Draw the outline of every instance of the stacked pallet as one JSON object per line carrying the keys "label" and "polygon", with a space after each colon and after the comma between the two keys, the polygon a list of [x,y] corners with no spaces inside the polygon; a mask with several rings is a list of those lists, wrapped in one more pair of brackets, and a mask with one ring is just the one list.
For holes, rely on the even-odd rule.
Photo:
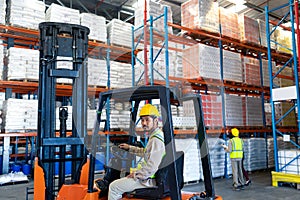
{"label": "stacked pallet", "polygon": [[243,56],[242,57],[243,70],[244,78],[244,82],[247,84],[251,85],[260,86],[261,84],[260,71],[260,67],[259,60],[254,58]]}
{"label": "stacked pallet", "polygon": [[4,47],[3,43],[4,42],[0,40],[0,80],[3,80],[3,70],[4,62],[4,58],[6,54],[6,47]]}
{"label": "stacked pallet", "polygon": [[8,63],[7,68],[4,72],[4,77],[2,77],[6,80],[32,80],[36,81],[38,80],[39,60],[39,51],[37,50],[27,49],[12,47],[8,49]]}
{"label": "stacked pallet", "polygon": [[128,23],[125,22],[118,19],[112,19],[107,25],[107,29],[108,39],[110,40],[110,44],[115,45],[117,45],[127,47],[132,47],[132,24]]}
{"label": "stacked pallet", "polygon": [[38,30],[39,23],[44,22],[45,20],[45,9],[46,7],[44,2],[43,1],[33,0],[9,0],[7,6],[7,23],[14,26],[18,26],[33,29]]}
{"label": "stacked pallet", "polygon": [[[287,113],[294,105],[293,103],[289,102],[279,102],[275,104],[274,103],[275,115],[275,119],[277,120]],[[294,109],[287,115],[277,124],[280,126],[296,126],[297,124],[295,109]],[[265,103],[266,125],[272,125],[272,117],[271,104],[269,103]]]}
{"label": "stacked pallet", "polygon": [[242,97],[240,96],[238,96],[226,94],[225,97],[225,114],[226,116],[225,121],[226,125],[231,126],[244,126],[243,114],[244,112],[243,108],[243,104]]}
{"label": "stacked pallet", "polygon": [[296,149],[292,149],[288,150],[279,150],[278,153],[278,157],[279,169],[282,169],[282,172],[290,174],[296,174],[300,175],[300,150]]}
{"label": "stacked pallet", "polygon": [[224,144],[225,141],[223,139],[215,138],[208,138],[208,145],[210,157],[211,166],[212,174],[213,178],[220,177],[224,176],[225,172],[224,170],[225,168],[225,152],[223,148],[220,144]]}
{"label": "stacked pallet", "polygon": [[0,24],[5,24],[6,9],[6,0],[0,0]]}
{"label": "stacked pallet", "polygon": [[267,160],[266,143],[266,139],[262,138],[251,138],[247,139],[244,139],[244,166],[247,171],[252,171],[256,170],[265,169],[267,168]]}
{"label": "stacked pallet", "polygon": [[255,20],[246,16],[247,15],[242,14],[238,16],[238,21],[240,33],[240,38],[241,42],[243,42],[253,44],[259,44],[259,33],[258,22]]}
{"label": "stacked pallet", "polygon": [[10,98],[10,99],[4,101],[3,104],[3,127],[5,130],[5,132],[24,132],[27,130],[36,130],[37,128],[38,106],[38,102],[37,100],[33,100],[15,99]]}
{"label": "stacked pallet", "polygon": [[107,86],[108,73],[107,72],[107,65],[105,60],[96,59],[92,58],[88,58],[88,85],[99,86]]}
{"label": "stacked pallet", "polygon": [[[265,21],[258,19],[259,31],[260,45],[265,46],[263,47],[267,47],[267,40],[266,29],[266,25]],[[270,44],[272,49],[275,49],[276,47],[275,43],[271,41],[276,41],[276,34],[274,33],[270,35],[270,40],[271,40]],[[269,30],[272,31],[273,27],[273,25],[269,24]]]}
{"label": "stacked pallet", "polygon": [[100,41],[105,43],[107,39],[106,18],[104,17],[89,13],[81,13],[80,16],[80,24],[89,28],[90,30],[89,36],[88,34],[89,39]]}
{"label": "stacked pallet", "polygon": [[46,9],[45,21],[50,22],[71,23],[69,24],[80,24],[80,15],[79,10],[74,9],[58,5],[54,3],[53,2],[47,10]]}
{"label": "stacked pallet", "polygon": [[183,50],[183,62],[182,60],[183,68],[183,74],[184,78],[197,78],[201,77],[205,79],[206,78],[220,79],[220,52],[218,48],[213,47],[202,44],[199,43]]}
{"label": "stacked pallet", "polygon": [[203,110],[204,120],[205,126],[212,127],[221,127],[223,126],[222,113],[222,101],[221,96],[209,95],[201,95],[202,101],[202,112]]}
{"label": "stacked pallet", "polygon": [[[161,17],[158,19],[155,19],[162,15],[164,14],[164,7],[167,5],[164,5],[158,2],[153,1],[155,0],[149,0],[151,1],[146,1],[147,5],[147,19],[149,20],[151,15],[155,20],[153,23],[153,29],[161,34],[165,32],[165,30],[164,29],[166,25],[168,27],[168,32],[169,34],[173,34],[173,32],[172,27],[164,24],[164,17]],[[135,9],[135,13],[134,23],[135,29],[136,29],[144,25],[144,15],[145,1],[143,0],[138,0],[137,5],[137,9]],[[172,12],[171,7],[168,7],[168,17],[167,15],[168,22],[172,22]],[[143,31],[143,27],[135,32],[135,37],[140,36]]]}
{"label": "stacked pallet", "polygon": [[281,70],[280,75],[282,75],[285,77],[278,78],[278,86],[282,87],[293,86],[295,85],[293,78],[294,77],[293,73],[293,69],[290,67],[288,67],[288,66],[283,69],[281,68],[284,66],[279,65],[277,66],[276,67],[276,71],[278,71],[282,69],[282,72]]}
{"label": "stacked pallet", "polygon": [[276,48],[279,52],[291,54],[292,52],[292,36],[291,31],[283,30],[283,29],[279,27],[276,31],[276,40],[278,44]]}
{"label": "stacked pallet", "polygon": [[235,39],[239,39],[240,37],[240,33],[238,23],[238,16],[237,14],[232,12],[229,10],[222,7],[219,7],[220,23],[221,24],[222,36],[226,36]]}
{"label": "stacked pallet", "polygon": [[224,50],[223,53],[223,79],[225,80],[238,82],[242,83],[243,81],[242,64],[241,59],[241,55],[242,54],[229,51]]}
{"label": "stacked pallet", "polygon": [[251,97],[247,96],[245,97],[245,101],[246,111],[245,109],[246,117],[246,121],[245,125],[248,126],[263,126],[263,120],[262,105],[262,101],[261,97]]}
{"label": "stacked pallet", "polygon": [[219,33],[219,19],[218,6],[217,2],[209,1],[190,0],[181,4],[181,25],[192,29],[199,29],[217,33]]}

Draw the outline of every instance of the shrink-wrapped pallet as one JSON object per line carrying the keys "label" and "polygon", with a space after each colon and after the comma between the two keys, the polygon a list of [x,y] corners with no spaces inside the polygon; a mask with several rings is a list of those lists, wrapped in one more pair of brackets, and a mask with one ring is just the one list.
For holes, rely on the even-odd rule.
{"label": "shrink-wrapped pallet", "polygon": [[[258,19],[259,31],[260,43],[262,46],[267,47],[267,41],[266,26],[266,22],[260,19]],[[271,48],[274,49],[276,48],[276,45],[275,45],[274,41],[276,41],[276,33],[277,31],[274,32],[274,33],[270,35],[270,40],[273,41],[273,42],[270,42]],[[271,24],[269,24],[269,31],[271,32],[273,28],[273,25]]]}
{"label": "shrink-wrapped pallet", "polygon": [[39,51],[37,50],[27,49],[12,47],[8,49],[8,63],[6,71],[4,71],[4,79],[7,80],[32,80],[36,81],[38,80],[39,60]]}
{"label": "shrink-wrapped pallet", "polygon": [[90,30],[90,32],[88,36],[89,39],[105,42],[107,41],[107,36],[106,21],[105,17],[100,16],[90,13],[81,13],[80,16],[80,24],[89,28]]}
{"label": "shrink-wrapped pallet", "polygon": [[45,9],[46,7],[44,2],[43,1],[33,0],[9,0],[8,2],[7,17],[7,23],[14,26],[18,26],[33,29],[38,30],[38,24],[45,21]]}
{"label": "shrink-wrapped pallet", "polygon": [[296,146],[294,149],[286,150],[279,150],[278,153],[278,157],[279,169],[283,169],[280,171],[286,173],[291,174],[296,174],[300,175],[300,150],[296,149]]}
{"label": "shrink-wrapped pallet", "polygon": [[259,86],[261,85],[260,70],[260,66],[259,61],[258,59],[244,56],[242,56],[243,71],[244,77],[244,82],[247,84],[252,85]]}
{"label": "shrink-wrapped pallet", "polygon": [[217,2],[209,1],[194,0],[190,0],[181,4],[181,25],[192,29],[201,29],[212,32],[219,33],[219,21],[218,4]]}
{"label": "shrink-wrapped pallet", "polygon": [[211,95],[201,95],[202,103],[202,109],[204,116],[204,122],[205,126],[210,127],[221,127],[223,126],[222,113],[222,101],[221,96]]}
{"label": "shrink-wrapped pallet", "polygon": [[226,114],[225,121],[226,125],[231,126],[244,126],[243,113],[243,106],[242,97],[240,96],[238,96],[226,94],[225,97],[225,116]]}
{"label": "shrink-wrapped pallet", "polygon": [[69,24],[80,24],[80,15],[79,10],[74,9],[58,5],[54,3],[53,2],[47,10],[46,9],[45,21],[50,22],[71,23]]}
{"label": "shrink-wrapped pallet", "polygon": [[117,45],[131,48],[132,46],[132,24],[128,23],[125,22],[118,19],[112,19],[107,25],[107,31],[108,37],[110,41],[110,44],[115,45]]}
{"label": "shrink-wrapped pallet", "polygon": [[[165,81],[166,77],[166,52],[164,48],[163,49],[155,47],[153,47],[153,59],[156,58],[154,62],[153,63],[153,78],[154,80],[158,80]],[[169,77],[178,77],[182,78],[182,54],[181,52],[177,52],[173,50],[169,50],[168,53],[169,63],[169,67],[168,74],[169,72]],[[141,79],[145,78],[140,76],[145,72],[144,67],[144,50],[143,50],[139,52],[138,52],[136,57],[139,61],[136,62],[135,69],[135,80],[138,81],[140,77]],[[148,60],[148,74],[150,78],[150,63]],[[148,51],[147,55],[149,61],[150,58],[150,53]],[[150,47],[148,47],[149,51]]]}
{"label": "shrink-wrapped pallet", "polygon": [[247,139],[243,139],[244,143],[244,166],[247,171],[252,171],[256,170],[265,169],[267,168],[267,161],[266,139],[264,138],[251,138]]}
{"label": "shrink-wrapped pallet", "polygon": [[197,44],[183,50],[183,74],[184,78],[197,78],[201,77],[205,79],[206,78],[220,79],[220,53],[219,49],[211,46],[208,46],[204,44]]}
{"label": "shrink-wrapped pallet", "polygon": [[38,102],[37,100],[33,100],[15,99],[11,98],[3,102],[3,114],[4,118],[3,121],[5,132],[24,132],[27,130],[36,130],[37,128],[38,106]]}
{"label": "shrink-wrapped pallet", "polygon": [[222,35],[225,36],[239,40],[240,36],[240,33],[238,23],[238,15],[235,13],[227,9],[220,7],[219,6],[220,23],[221,25]]}
{"label": "shrink-wrapped pallet", "polygon": [[223,79],[225,80],[239,82],[243,82],[242,63],[241,59],[241,55],[242,54],[229,51],[224,50],[223,53]]}
{"label": "shrink-wrapped pallet", "polygon": [[259,97],[254,97],[246,96],[245,98],[246,112],[245,110],[246,118],[246,126],[263,126],[263,122],[262,103],[262,99]]}
{"label": "shrink-wrapped pallet", "polygon": [[3,73],[4,63],[4,59],[6,55],[6,47],[3,45],[1,39],[0,41],[0,80],[3,80]]}
{"label": "shrink-wrapped pallet", "polygon": [[[156,18],[164,14],[164,7],[167,7],[168,11],[167,16],[168,22],[172,22],[172,12],[171,7],[165,5],[158,2],[152,1],[154,0],[150,0],[145,2],[148,2],[147,3],[147,20],[149,20],[151,15],[152,16],[154,20],[155,19],[157,20],[153,21],[153,26],[154,30],[159,32],[161,34],[165,32],[165,26],[168,27],[168,33],[173,35],[173,31],[171,26],[168,26],[164,24],[164,17],[159,17],[161,18],[157,19]],[[145,1],[144,0],[138,0],[137,4],[137,8],[135,10],[135,14],[134,23],[135,29],[136,29],[144,25],[144,15]],[[134,33],[135,37],[140,35],[142,33],[143,29],[143,28],[138,30]]]}
{"label": "shrink-wrapped pallet", "polygon": [[[294,104],[290,102],[279,102],[274,104],[275,119],[277,120],[287,113],[288,110],[294,106]],[[292,110],[289,114],[284,117],[278,124],[280,126],[296,126],[297,124],[296,115],[295,110]],[[272,125],[272,115],[271,104],[269,103],[265,103],[266,125]]]}
{"label": "shrink-wrapped pallet", "polygon": [[6,0],[0,0],[0,24],[5,24],[6,10]]}
{"label": "shrink-wrapped pallet", "polygon": [[[282,87],[293,86],[295,85],[293,76],[294,78],[293,70],[290,66],[289,68],[288,66],[283,69],[281,68],[284,66],[279,65],[275,67],[277,71],[282,70],[280,73],[280,74],[277,79],[278,79],[278,86]],[[282,75],[282,77],[279,76]]]}
{"label": "shrink-wrapped pallet", "polygon": [[252,44],[259,44],[259,33],[258,22],[255,20],[243,14],[240,14],[238,18],[241,41],[244,42]]}
{"label": "shrink-wrapped pallet", "polygon": [[285,53],[292,54],[292,35],[291,31],[284,30],[281,28],[277,28],[276,33],[276,40],[278,44],[276,45],[277,47],[276,49],[280,52]]}

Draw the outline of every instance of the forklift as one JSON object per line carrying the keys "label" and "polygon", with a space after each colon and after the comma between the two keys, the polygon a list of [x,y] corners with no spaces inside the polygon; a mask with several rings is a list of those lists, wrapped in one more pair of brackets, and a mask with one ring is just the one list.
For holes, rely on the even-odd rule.
{"label": "forklift", "polygon": [[[187,199],[193,200],[200,199],[223,199],[215,194],[211,170],[209,154],[200,96],[196,94],[192,94],[181,96],[177,94],[170,89],[160,85],[152,86],[144,86],[110,90],[99,94],[99,100],[97,108],[95,125],[93,131],[89,134],[87,130],[87,69],[86,62],[88,51],[88,39],[89,29],[85,27],[71,24],[45,22],[40,24],[40,56],[38,130],[36,145],[36,155],[34,169],[34,200],[90,200],[107,199],[95,185],[95,173],[96,153],[101,141],[100,133],[105,133],[107,138],[106,143],[114,143],[110,126],[110,111],[112,102],[118,103],[127,102],[131,106],[128,110],[129,128],[120,132],[126,133],[125,141],[131,144],[137,144],[139,140],[136,126],[138,110],[141,103],[159,100],[166,153],[159,170],[161,174],[157,176],[160,180],[156,188],[139,189],[129,194],[125,194],[123,199],[170,199],[174,200]],[[195,117],[197,125],[197,133],[195,137],[199,140],[201,159],[203,169],[205,192],[191,193],[182,192],[183,182],[183,152],[176,152],[171,110],[171,104],[178,106],[187,100],[191,100],[194,104]],[[72,80],[72,116],[69,116],[67,108],[63,106],[59,108],[60,130],[56,131],[55,119],[56,113],[56,82],[58,78],[68,78]],[[126,168],[136,161],[136,157],[123,155],[119,156],[118,148],[112,148],[116,159],[125,164]],[[73,67],[72,69],[58,69],[59,56],[70,57]],[[72,118],[72,130],[68,132],[66,122],[68,117]],[[107,111],[104,129],[100,130],[100,125],[103,120],[103,110]],[[71,162],[71,174],[66,176],[66,162]],[[120,173],[110,181],[110,182],[119,177]],[[156,196],[147,196],[154,193]],[[56,169],[58,165],[58,174]]]}

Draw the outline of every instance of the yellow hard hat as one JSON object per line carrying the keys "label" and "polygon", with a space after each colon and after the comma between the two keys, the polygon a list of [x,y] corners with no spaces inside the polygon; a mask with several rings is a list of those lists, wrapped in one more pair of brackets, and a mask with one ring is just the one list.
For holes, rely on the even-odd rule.
{"label": "yellow hard hat", "polygon": [[150,104],[145,104],[141,109],[139,115],[140,117],[145,116],[153,116],[158,117],[160,116],[159,112],[156,107]]}
{"label": "yellow hard hat", "polygon": [[232,127],[231,132],[234,137],[238,137],[239,135],[239,130],[237,128],[233,128]]}

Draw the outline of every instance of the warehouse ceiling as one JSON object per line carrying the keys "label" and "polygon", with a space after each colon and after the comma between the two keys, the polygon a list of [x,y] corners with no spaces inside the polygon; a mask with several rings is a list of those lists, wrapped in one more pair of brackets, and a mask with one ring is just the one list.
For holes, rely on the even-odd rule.
{"label": "warehouse ceiling", "polygon": [[[128,22],[133,23],[135,6],[137,0],[44,0],[45,4],[49,6],[52,2],[60,5],[77,9],[83,12],[87,12],[92,13],[103,16],[109,21],[114,18],[118,18],[124,21]],[[272,9],[289,2],[289,0],[229,0],[217,0],[220,6],[233,10],[240,14],[244,13],[245,14],[250,17],[258,19],[265,19],[265,13],[264,15],[265,6],[268,5],[270,10]],[[158,2],[171,6],[173,17],[173,23],[180,24],[181,18],[181,14],[180,9],[182,3],[188,0],[158,0]],[[285,15],[289,8],[286,8],[275,11],[270,15],[273,20],[278,19]]]}

